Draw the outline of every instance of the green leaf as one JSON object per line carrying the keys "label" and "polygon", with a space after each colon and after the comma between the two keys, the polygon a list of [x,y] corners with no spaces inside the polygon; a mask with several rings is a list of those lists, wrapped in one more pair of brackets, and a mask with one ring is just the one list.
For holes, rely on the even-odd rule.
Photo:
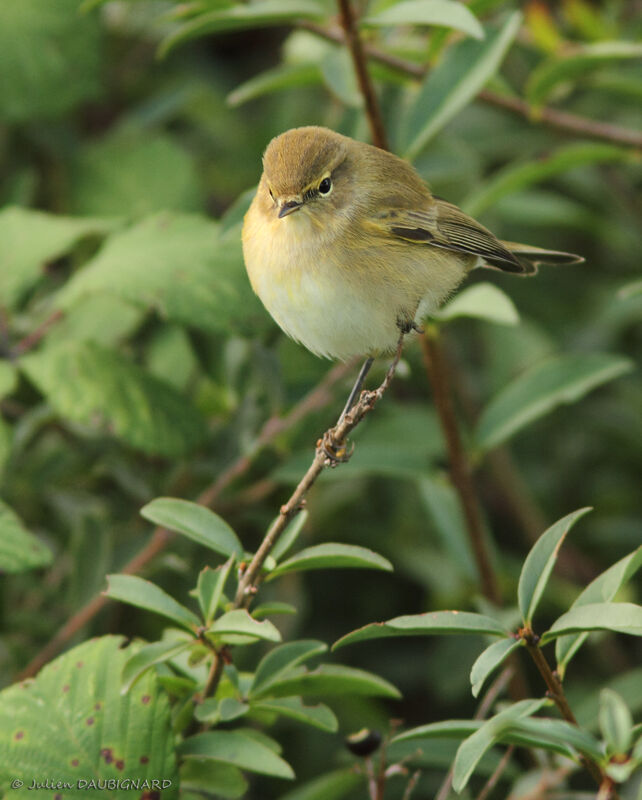
{"label": "green leaf", "polygon": [[193,634],[195,629],[201,625],[199,618],[187,608],[179,603],[156,584],[136,576],[130,575],[114,574],[107,576],[108,587],[104,594],[109,597],[153,612],[170,619]]}
{"label": "green leaf", "polygon": [[617,603],[606,602],[602,603],[592,603],[572,608],[556,620],[549,630],[541,636],[541,645],[545,644],[561,635],[588,631],[607,630],[637,636],[642,636],[642,606],[630,603]]}
{"label": "green leaf", "polygon": [[97,15],[79,15],[77,0],[20,0],[0,3],[0,51],[2,55],[2,69],[0,73],[0,119],[9,122],[23,122],[57,116],[70,111],[80,103],[98,97],[100,90],[100,80],[102,45],[101,27]]}
{"label": "green leaf", "polygon": [[174,47],[196,37],[217,33],[256,28],[292,23],[299,19],[320,19],[324,17],[324,8],[312,0],[260,0],[250,5],[237,5],[201,14],[180,26],[161,43],[160,53],[163,57]]}
{"label": "green leaf", "polygon": [[260,661],[255,673],[249,692],[249,696],[253,697],[261,692],[265,695],[265,688],[298,665],[314,656],[326,652],[328,646],[321,641],[313,640],[301,640],[291,642],[275,647]]}
{"label": "green leaf", "polygon": [[268,747],[248,735],[235,731],[210,731],[189,738],[183,741],[179,748],[179,754],[185,758],[211,759],[215,761],[233,765],[248,771],[277,777],[290,779],[294,778],[294,773],[289,765]]}
{"label": "green leaf", "polygon": [[0,480],[6,463],[10,456],[12,451],[13,433],[12,429],[4,420],[0,415]]}
{"label": "green leaf", "polygon": [[603,756],[600,744],[591,734],[575,725],[562,720],[532,717],[511,720],[500,734],[498,740],[504,743],[532,747],[540,747],[551,750],[567,757],[573,757],[575,751],[580,753],[595,761],[601,761]]}
{"label": "green leaf", "polygon": [[250,706],[234,697],[224,697],[220,699],[211,697],[206,699],[199,705],[195,709],[195,716],[198,721],[207,722],[212,726],[222,722],[227,722],[241,717],[248,713]]}
{"label": "green leaf", "polygon": [[254,76],[240,85],[228,95],[227,101],[230,106],[235,107],[262,96],[286,89],[311,86],[322,82],[322,74],[320,65],[316,63],[309,63],[284,64],[262,72]]}
{"label": "green leaf", "polygon": [[73,164],[71,174],[70,201],[73,212],[84,215],[140,217],[162,211],[196,211],[202,206],[201,189],[193,157],[172,138],[139,127],[119,129],[96,142],[92,142],[80,151]]}
{"label": "green leaf", "polygon": [[[28,798],[52,799],[52,789],[31,790],[33,779],[44,782],[46,777],[71,784],[76,791],[65,793],[65,797],[94,795],[99,782],[126,778],[142,782],[139,792],[110,791],[105,794],[119,800],[153,789],[152,780],[164,780],[163,800],[177,800],[178,782],[169,704],[153,673],[147,673],[127,696],[120,695],[120,681],[124,663],[130,658],[135,646],[122,649],[123,637],[106,636],[83,643],[44,667],[35,680],[14,685],[0,693],[0,784],[8,787],[10,780],[23,782],[22,788],[13,788],[10,795],[20,800]],[[94,780],[94,791],[88,782]]]}
{"label": "green leaf", "polygon": [[48,565],[53,561],[53,555],[49,548],[35,536],[27,530],[18,516],[7,504],[0,500],[0,570],[4,573],[16,573]]}
{"label": "green leaf", "polygon": [[510,15],[502,28],[488,34],[483,42],[466,40],[449,48],[442,62],[430,71],[419,92],[409,114],[406,127],[408,134],[406,138],[405,157],[410,160],[414,159],[433,137],[458,113],[470,102],[496,72],[520,27],[521,15],[517,12]]}
{"label": "green leaf", "polygon": [[502,733],[509,725],[510,721],[520,717],[532,715],[548,701],[544,700],[523,700],[512,705],[485,722],[459,746],[453,766],[453,787],[456,792],[460,792],[465,788],[477,765],[486,752],[497,742]]}
{"label": "green leaf", "polygon": [[[573,609],[591,603],[599,603],[612,601],[621,587],[632,578],[642,565],[642,544],[636,550],[619,561],[593,580],[580,594],[570,608]],[[560,636],[556,641],[556,652],[557,670],[562,678],[570,661],[589,635],[584,633],[570,636]]]}
{"label": "green leaf", "polygon": [[292,791],[280,796],[280,800],[342,800],[347,797],[354,797],[363,781],[363,777],[351,768],[344,768],[323,775],[299,786]]}
{"label": "green leaf", "polygon": [[121,693],[126,694],[140,677],[155,664],[163,663],[192,645],[191,641],[161,641],[146,645],[131,655],[124,665],[122,673],[122,682]]}
{"label": "green leaf", "polygon": [[426,25],[435,26],[441,26],[461,31],[477,39],[484,39],[484,31],[480,23],[467,7],[461,3],[450,0],[432,0],[428,3],[423,0],[402,0],[376,14],[367,17],[362,20],[362,24],[366,26]]}
{"label": "green leaf", "polygon": [[278,678],[271,681],[252,693],[256,700],[265,696],[276,697],[286,697],[294,695],[362,695],[376,697],[399,698],[401,694],[391,683],[369,672],[341,665],[324,664],[311,671],[302,666],[294,668]]}
{"label": "green leaf", "polygon": [[449,720],[440,722],[426,724],[398,734],[391,739],[391,743],[395,743],[413,741],[419,739],[429,739],[434,738],[438,739],[447,738],[451,738],[460,740],[469,736],[480,728],[483,722],[479,720]]}
{"label": "green leaf", "polygon": [[210,625],[207,632],[215,635],[224,639],[230,635],[239,635],[272,641],[281,641],[281,635],[276,627],[268,619],[260,622],[252,618],[247,610],[237,609],[225,613]]}
{"label": "green leaf", "polygon": [[559,550],[568,532],[577,520],[593,509],[587,507],[571,513],[556,522],[543,534],[539,538],[528,554],[521,571],[518,588],[518,602],[524,624],[530,627],[536,610],[558,556]]}
{"label": "green leaf", "polygon": [[543,105],[560,84],[574,81],[586,77],[590,72],[603,66],[642,57],[642,44],[625,41],[604,41],[591,44],[576,46],[571,54],[553,58],[543,62],[531,72],[526,87],[526,94],[529,102],[537,106]]}
{"label": "green leaf", "polygon": [[386,637],[449,634],[487,634],[502,637],[506,637],[509,633],[498,621],[490,617],[475,613],[454,611],[445,611],[427,612],[422,614],[401,616],[385,622],[369,624],[346,635],[338,640],[333,646],[333,650],[351,643]]}
{"label": "green leaf", "polygon": [[222,762],[192,759],[187,759],[180,766],[180,785],[181,795],[191,790],[197,793],[196,797],[201,798],[213,793],[217,797],[234,799],[243,797],[247,792],[248,784],[239,769],[231,764],[226,764]]}
{"label": "green leaf", "polygon": [[267,581],[286,573],[329,568],[365,568],[392,571],[392,565],[388,560],[366,548],[338,543],[324,543],[306,548],[280,564],[268,574]]}
{"label": "green leaf", "polygon": [[538,364],[518,377],[498,394],[484,409],[477,425],[476,436],[477,447],[483,451],[491,449],[506,441],[517,432],[561,404],[570,404],[576,402],[593,389],[632,370],[634,365],[629,359],[614,355],[595,353],[560,355]]}
{"label": "green leaf", "polygon": [[583,142],[562,146],[550,153],[536,159],[530,159],[524,163],[512,163],[495,173],[493,177],[474,189],[462,204],[466,212],[476,217],[488,208],[494,206],[503,198],[525,189],[535,184],[549,180],[557,175],[576,169],[595,164],[622,163],[631,162],[633,156],[631,152],[621,147],[608,144]]}
{"label": "green leaf", "polygon": [[330,47],[320,63],[323,82],[335,98],[348,107],[360,109],[364,104],[363,96],[360,90],[351,56],[347,48]]}
{"label": "green leaf", "polygon": [[187,398],[172,387],[149,374],[114,351],[91,342],[67,342],[21,357],[19,366],[46,397],[60,416],[83,425],[97,433],[113,433],[132,446],[146,453],[170,456],[182,455],[204,441],[207,432],[203,419]]}
{"label": "green leaf", "polygon": [[208,625],[215,617],[234,560],[231,556],[226,563],[213,570],[209,567],[205,567],[199,574],[196,593],[203,618]]}
{"label": "green leaf", "polygon": [[12,363],[4,360],[0,360],[0,399],[12,393],[17,385],[18,376],[16,368]]}
{"label": "green leaf", "polygon": [[477,697],[487,677],[499,666],[503,663],[506,659],[521,643],[513,638],[507,638],[495,642],[486,648],[475,661],[471,669],[470,678],[473,696]]}
{"label": "green leaf", "polygon": [[283,716],[328,732],[336,732],[338,728],[338,722],[333,712],[323,704],[318,704],[314,706],[305,706],[300,697],[289,697],[277,700],[273,699],[264,700],[251,706],[252,711],[265,711]]}
{"label": "green leaf", "polygon": [[600,729],[607,746],[607,754],[612,755],[626,755],[631,747],[632,739],[633,720],[630,710],[620,695],[609,689],[603,689],[600,694],[600,706],[599,717]]}
{"label": "green leaf", "polygon": [[81,270],[76,273],[56,297],[57,307],[67,310],[94,293],[113,293],[138,306],[156,311],[162,318],[215,333],[244,329],[262,319],[264,313],[251,289],[244,266],[239,235],[222,237],[217,224],[201,216],[167,212],[157,214],[109,237],[102,249]]}
{"label": "green leaf", "polygon": [[21,300],[24,294],[43,276],[46,264],[59,258],[73,249],[77,242],[89,236],[102,236],[116,227],[115,221],[88,218],[84,219],[54,215],[9,205],[0,211],[0,303],[12,308]]}
{"label": "green leaf", "polygon": [[433,314],[438,320],[446,321],[460,317],[471,317],[505,325],[516,325],[519,321],[519,315],[512,301],[505,292],[488,282],[481,282],[467,288],[458,293],[453,299],[449,301],[439,310]]}
{"label": "green leaf", "polygon": [[251,613],[255,619],[261,619],[273,615],[289,615],[296,614],[298,611],[297,607],[289,603],[278,601],[274,601],[272,602],[263,603],[252,608]]}
{"label": "green leaf", "polygon": [[47,345],[53,345],[68,341],[92,341],[107,347],[114,347],[130,337],[143,322],[145,310],[111,294],[97,294],[84,297],[83,301],[67,311],[63,317],[47,332]]}
{"label": "green leaf", "polygon": [[161,497],[152,501],[142,508],[140,512],[143,517],[158,525],[180,533],[214,551],[228,557],[240,557],[243,553],[243,548],[234,531],[223,519],[209,509],[202,505],[184,500],[166,497]]}
{"label": "green leaf", "polygon": [[287,552],[297,539],[302,529],[308,520],[309,514],[307,510],[303,509],[289,522],[270,553],[275,562],[278,562],[281,558]]}

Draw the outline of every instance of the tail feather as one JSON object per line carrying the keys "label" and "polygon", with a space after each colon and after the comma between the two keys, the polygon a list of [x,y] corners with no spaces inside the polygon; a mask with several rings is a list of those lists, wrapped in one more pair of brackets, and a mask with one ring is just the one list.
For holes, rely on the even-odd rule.
{"label": "tail feather", "polygon": [[540,265],[569,265],[582,263],[586,260],[581,256],[563,251],[558,251],[510,242],[502,241],[502,243],[522,266],[524,275],[530,275],[535,274]]}

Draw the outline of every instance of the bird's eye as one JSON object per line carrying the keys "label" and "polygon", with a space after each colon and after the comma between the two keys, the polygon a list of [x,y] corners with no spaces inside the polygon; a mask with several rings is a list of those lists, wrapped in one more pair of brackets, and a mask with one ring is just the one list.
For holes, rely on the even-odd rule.
{"label": "bird's eye", "polygon": [[326,177],[320,182],[318,189],[319,193],[323,195],[328,195],[332,189],[332,182],[330,178]]}

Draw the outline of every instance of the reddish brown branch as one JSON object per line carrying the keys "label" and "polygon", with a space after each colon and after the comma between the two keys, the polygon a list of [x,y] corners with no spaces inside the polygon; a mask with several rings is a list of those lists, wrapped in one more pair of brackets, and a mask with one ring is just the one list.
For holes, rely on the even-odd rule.
{"label": "reddish brown branch", "polygon": [[27,352],[37,345],[52,326],[53,326],[63,318],[63,313],[60,309],[53,313],[36,329],[21,340],[14,348],[14,355],[19,356]]}
{"label": "reddish brown branch", "polygon": [[[520,98],[510,97],[485,89],[477,94],[477,99],[526,119],[533,124],[541,124],[564,133],[636,148],[642,148],[642,132],[628,129],[608,123],[583,117],[548,107],[536,109]],[[411,77],[422,80],[428,71],[424,66],[388,53],[370,45],[364,45],[363,50],[366,57]],[[325,39],[342,45],[345,40],[344,32],[338,27],[326,27],[303,20],[299,26]]]}
{"label": "reddish brown branch", "polygon": [[437,329],[429,325],[421,341],[425,366],[433,392],[434,401],[449,454],[451,478],[458,495],[466,523],[468,533],[481,582],[483,594],[494,603],[500,605],[501,597],[497,580],[487,548],[480,507],[472,476],[472,470],[462,443],[455,411],[453,407],[449,376],[438,339]]}
{"label": "reddish brown branch", "polygon": [[344,40],[350,52],[360,90],[364,100],[366,113],[370,128],[373,144],[382,149],[389,150],[388,141],[374,87],[367,68],[367,56],[362,45],[350,0],[338,0],[341,24],[343,29]]}

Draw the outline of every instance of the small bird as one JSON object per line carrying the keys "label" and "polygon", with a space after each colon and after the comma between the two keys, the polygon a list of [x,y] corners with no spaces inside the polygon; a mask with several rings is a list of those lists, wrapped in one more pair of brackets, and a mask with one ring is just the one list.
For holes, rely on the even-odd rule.
{"label": "small bird", "polygon": [[244,258],[252,287],[276,322],[286,333],[317,355],[343,360],[359,355],[372,357],[394,351],[401,333],[414,328],[453,292],[472,268],[482,265],[521,275],[534,275],[539,264],[573,264],[584,260],[577,255],[500,241],[492,233],[454,205],[434,195],[410,163],[392,154],[324,128],[311,126],[289,130],[270,141],[263,158],[264,170],[255,196],[246,215],[242,233]]}

